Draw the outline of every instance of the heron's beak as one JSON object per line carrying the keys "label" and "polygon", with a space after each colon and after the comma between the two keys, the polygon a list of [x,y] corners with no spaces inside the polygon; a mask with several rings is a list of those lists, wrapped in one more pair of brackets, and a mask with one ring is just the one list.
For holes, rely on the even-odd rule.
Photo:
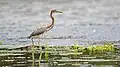
{"label": "heron's beak", "polygon": [[56,11],[56,13],[64,13],[61,11]]}

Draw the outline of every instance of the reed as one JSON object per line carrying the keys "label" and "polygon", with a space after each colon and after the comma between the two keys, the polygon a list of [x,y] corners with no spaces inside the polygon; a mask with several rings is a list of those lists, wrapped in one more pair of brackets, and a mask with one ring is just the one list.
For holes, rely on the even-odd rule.
{"label": "reed", "polygon": [[41,50],[39,57],[39,67],[40,67],[40,63],[42,56],[42,52]]}
{"label": "reed", "polygon": [[74,44],[73,47],[74,53],[74,57],[77,57],[78,49],[79,45],[78,44]]}
{"label": "reed", "polygon": [[0,40],[0,45],[4,44],[2,43],[4,42]]}
{"label": "reed", "polygon": [[34,47],[34,43],[32,38],[32,67],[34,67],[34,62],[35,64],[34,60],[35,62],[34,54],[35,52]]}
{"label": "reed", "polygon": [[45,55],[45,59],[48,63],[48,58],[49,60],[48,55],[49,57],[48,50],[49,46],[46,44]]}

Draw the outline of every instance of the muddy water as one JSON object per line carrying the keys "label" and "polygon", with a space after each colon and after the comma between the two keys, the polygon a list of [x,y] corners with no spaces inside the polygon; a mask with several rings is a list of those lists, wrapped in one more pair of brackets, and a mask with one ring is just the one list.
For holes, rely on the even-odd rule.
{"label": "muddy water", "polygon": [[[65,36],[70,37],[71,37],[75,40],[68,41],[67,43],[73,43],[78,42],[81,40],[93,41],[97,40],[104,41],[104,40],[109,41],[111,40],[116,41],[120,39],[120,16],[120,0],[0,0],[0,39],[3,43],[4,44],[25,44],[30,43],[30,40],[25,38],[26,37],[33,31],[39,27],[41,27],[41,26],[49,23],[50,22],[49,15],[49,11],[52,9],[56,9],[60,10],[64,12],[63,14],[55,14],[56,20],[55,19],[56,22],[54,28],[50,31],[45,34],[45,36],[46,38],[59,37],[59,36],[64,38]],[[54,40],[50,40],[50,43],[54,43]],[[54,44],[58,43],[62,42],[59,40],[59,42],[58,41]],[[77,37],[77,39],[75,38],[73,37]]]}

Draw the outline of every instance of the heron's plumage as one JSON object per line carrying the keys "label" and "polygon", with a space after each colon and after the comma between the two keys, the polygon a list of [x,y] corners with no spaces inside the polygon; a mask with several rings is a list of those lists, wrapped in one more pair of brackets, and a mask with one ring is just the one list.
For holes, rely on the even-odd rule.
{"label": "heron's plumage", "polygon": [[44,33],[47,29],[47,27],[41,27],[43,28],[38,28],[38,29],[32,32],[28,38],[31,38],[33,36],[39,35]]}
{"label": "heron's plumage", "polygon": [[27,38],[31,38],[31,37],[43,34],[43,33],[48,31],[53,28],[54,24],[54,17],[51,15],[54,13],[63,13],[61,11],[51,10],[50,17],[52,20],[52,22],[45,27],[39,28],[31,33],[29,37]]}

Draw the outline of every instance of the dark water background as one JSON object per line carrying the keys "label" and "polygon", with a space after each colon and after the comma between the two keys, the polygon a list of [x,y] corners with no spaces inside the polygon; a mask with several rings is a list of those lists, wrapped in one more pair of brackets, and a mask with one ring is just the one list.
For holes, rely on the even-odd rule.
{"label": "dark water background", "polygon": [[54,42],[59,43],[64,43],[64,41],[68,43],[74,43],[82,41],[118,41],[120,38],[120,0],[0,0],[0,41],[2,41],[4,45],[5,44],[26,44],[30,43],[30,40],[23,37],[26,37],[34,30],[43,25],[50,23],[49,13],[51,9],[55,9],[60,10],[64,12],[63,14],[55,14],[56,20],[55,19],[56,22],[54,28],[50,31],[45,34],[46,39],[48,36],[49,38],[56,37],[71,37],[75,39],[68,40],[66,41],[62,39],[63,38],[57,40],[57,38],[55,41],[51,39],[49,42],[54,44]]}

